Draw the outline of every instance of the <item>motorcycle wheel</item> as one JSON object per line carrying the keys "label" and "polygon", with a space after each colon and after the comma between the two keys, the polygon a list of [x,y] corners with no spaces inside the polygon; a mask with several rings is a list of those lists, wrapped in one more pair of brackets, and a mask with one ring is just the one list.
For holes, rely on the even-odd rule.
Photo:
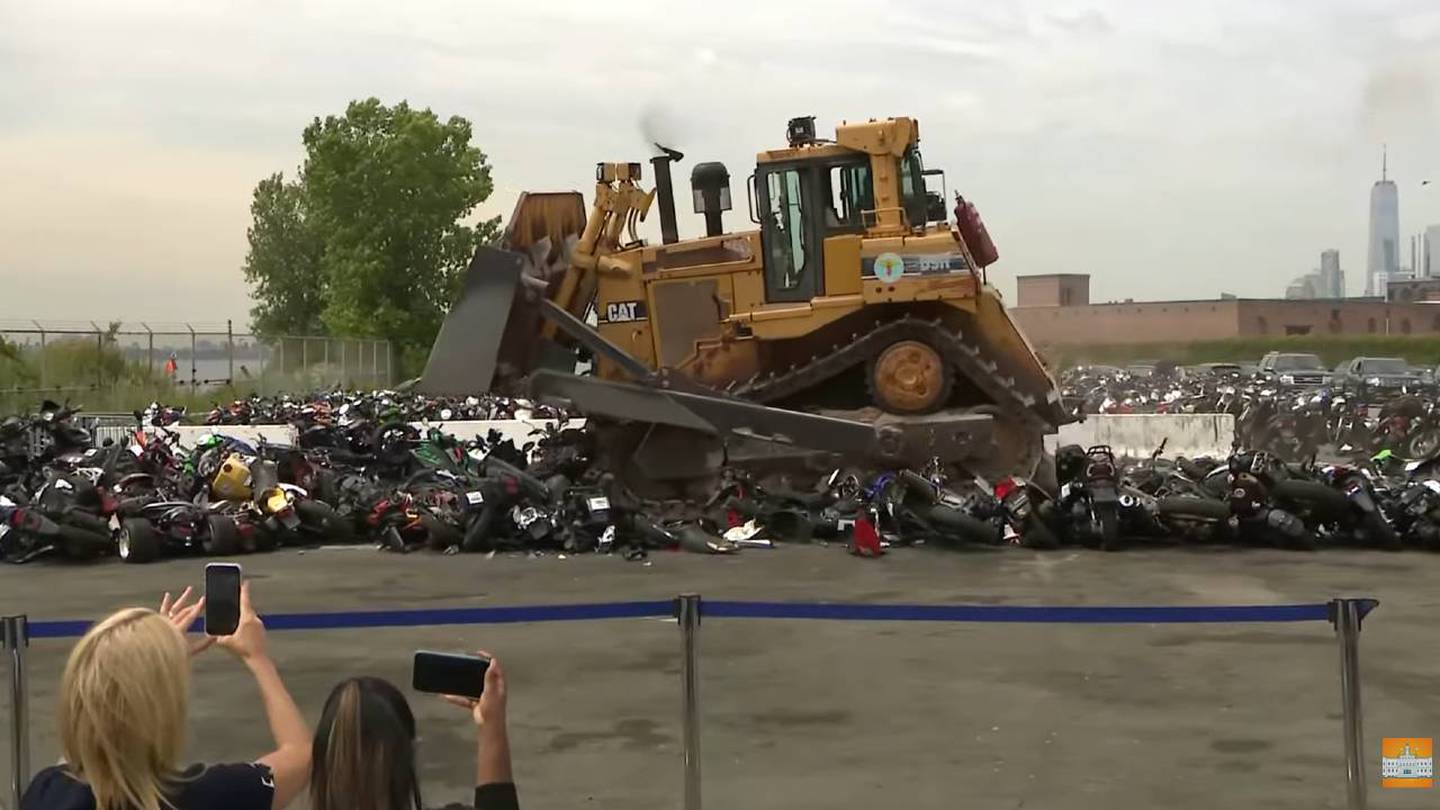
{"label": "motorcycle wheel", "polygon": [[1120,522],[1118,509],[1112,505],[1099,508],[1096,515],[1100,523],[1101,543],[1101,549],[1105,551],[1118,551],[1121,547],[1121,541],[1119,529]]}
{"label": "motorcycle wheel", "polygon": [[1414,436],[1408,444],[1408,456],[1413,459],[1419,459],[1428,458],[1440,448],[1440,431],[1427,431]]}
{"label": "motorcycle wheel", "polygon": [[232,556],[240,552],[241,544],[238,530],[233,519],[226,515],[212,514],[207,517],[207,531],[201,542],[201,549],[207,556]]}
{"label": "motorcycle wheel", "polygon": [[151,562],[158,558],[161,552],[161,542],[159,534],[149,521],[139,518],[130,518],[123,522],[117,540],[118,555],[123,563],[141,564]]}

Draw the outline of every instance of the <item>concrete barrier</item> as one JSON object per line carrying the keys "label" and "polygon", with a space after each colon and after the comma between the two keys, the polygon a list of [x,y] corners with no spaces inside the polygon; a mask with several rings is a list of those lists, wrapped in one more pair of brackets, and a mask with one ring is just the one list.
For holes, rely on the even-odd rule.
{"label": "concrete barrier", "polygon": [[253,444],[258,443],[262,440],[274,444],[293,444],[295,440],[295,431],[290,425],[258,425],[208,426],[178,425],[169,428],[178,435],[181,447],[192,448],[202,436],[217,434],[228,436]]}
{"label": "concrete barrier", "polygon": [[[484,420],[422,423],[411,423],[422,431],[431,428],[436,428],[460,440],[468,440],[476,438],[485,438],[492,429],[498,431],[504,439],[511,439],[517,447],[523,446],[526,442],[535,440],[539,437],[531,435],[533,431],[542,430],[553,420],[536,420],[514,419],[512,420]],[[566,424],[566,428],[582,428],[586,423],[584,419],[572,419]]]}
{"label": "concrete barrier", "polygon": [[1047,447],[1053,452],[1055,447],[1065,444],[1088,446],[1103,444],[1110,445],[1117,455],[1136,458],[1147,457],[1165,440],[1165,456],[1184,455],[1193,457],[1203,455],[1228,456],[1234,436],[1234,417],[1230,414],[1199,414],[1159,414],[1091,415],[1083,422],[1063,426],[1056,436],[1047,437]]}
{"label": "concrete barrier", "polygon": [[[517,448],[534,439],[531,433],[548,425],[550,420],[483,420],[422,423],[411,423],[418,429],[436,428],[461,440],[486,437],[491,430],[497,430],[504,438],[513,440]],[[294,444],[297,438],[295,429],[289,425],[225,426],[200,426],[183,425],[170,428],[179,435],[181,447],[192,448],[201,436],[215,434],[233,437],[253,444],[262,440],[274,444]],[[584,427],[585,420],[580,419],[567,422],[567,427]]]}

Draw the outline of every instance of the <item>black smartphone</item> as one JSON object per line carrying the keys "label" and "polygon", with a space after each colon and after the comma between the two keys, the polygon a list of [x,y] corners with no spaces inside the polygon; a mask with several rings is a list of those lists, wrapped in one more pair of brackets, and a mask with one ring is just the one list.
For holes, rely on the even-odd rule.
{"label": "black smartphone", "polygon": [[236,632],[240,619],[240,598],[242,571],[239,565],[231,563],[210,563],[205,566],[205,621],[206,633],[211,636],[227,636]]}
{"label": "black smartphone", "polygon": [[462,655],[425,651],[417,651],[414,656],[412,686],[416,691],[479,698],[483,691],[485,675],[491,660],[483,656]]}

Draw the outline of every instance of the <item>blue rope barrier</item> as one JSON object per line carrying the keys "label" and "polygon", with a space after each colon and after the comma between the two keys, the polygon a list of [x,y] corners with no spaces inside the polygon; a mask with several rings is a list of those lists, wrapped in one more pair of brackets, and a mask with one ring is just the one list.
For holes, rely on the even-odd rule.
{"label": "blue rope barrier", "polygon": [[[891,621],[1106,624],[1294,622],[1331,620],[1331,603],[1240,606],[1017,606],[995,605],[921,605],[723,601],[700,601],[702,617],[725,618],[868,621]],[[420,609],[408,610],[272,614],[262,616],[268,629],[277,631],[577,621],[674,616],[674,600],[586,604]],[[84,620],[32,621],[28,626],[31,639],[79,638],[92,624]],[[1359,603],[1361,619],[1379,603],[1366,598]]]}
{"label": "blue rope barrier", "polygon": [[1331,616],[1329,603],[1286,605],[1229,606],[1016,606],[994,605],[897,605],[714,601],[701,601],[701,615],[708,618],[810,619],[861,621],[899,621],[1104,624],[1129,623],[1215,623],[1328,621]]}
{"label": "blue rope barrier", "polygon": [[[673,600],[585,604],[425,609],[384,611],[266,614],[262,616],[267,629],[280,631],[299,630],[440,626],[446,625],[553,622],[673,616]],[[37,621],[29,623],[30,638],[35,639],[77,637],[84,634],[93,623],[86,621]]]}

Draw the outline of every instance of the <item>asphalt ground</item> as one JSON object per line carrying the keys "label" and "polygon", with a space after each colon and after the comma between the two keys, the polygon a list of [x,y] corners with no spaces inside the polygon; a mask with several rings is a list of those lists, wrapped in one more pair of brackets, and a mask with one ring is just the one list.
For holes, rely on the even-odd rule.
{"label": "asphalt ground", "polygon": [[[784,808],[1343,808],[1344,772],[1336,640],[1328,624],[1142,625],[1015,625],[710,619],[700,634],[704,794],[707,807]],[[879,560],[854,559],[837,547],[784,547],[727,557],[656,553],[648,566],[612,558],[391,556],[367,549],[285,552],[243,559],[262,612],[543,604],[662,599],[690,590],[712,599],[849,601],[873,603],[1119,605],[1262,604],[1323,601],[1337,595],[1376,596],[1383,604],[1365,623],[1361,646],[1371,807],[1434,807],[1436,792],[1379,789],[1381,736],[1440,736],[1436,610],[1440,557],[1417,553],[1170,548],[1124,552],[900,549]],[[408,687],[411,651],[489,649],[503,657],[510,682],[510,723],[522,800],[527,808],[678,808],[682,797],[679,634],[673,620],[626,619],[592,622],[369,630],[274,632],[270,646],[297,701],[313,722],[333,683],[350,674],[375,674]],[[157,603],[162,590],[201,584],[203,560],[177,560],[145,566],[40,564],[0,568],[0,614],[24,612],[36,619],[89,619],[126,605]],[[267,750],[268,734],[253,683],[238,664],[216,650],[196,660],[190,753],[203,762],[253,758]],[[419,719],[427,803],[466,801],[473,777],[472,732],[467,718],[432,698],[411,693]],[[39,639],[30,650],[33,764],[56,761],[55,686],[71,641]]]}

